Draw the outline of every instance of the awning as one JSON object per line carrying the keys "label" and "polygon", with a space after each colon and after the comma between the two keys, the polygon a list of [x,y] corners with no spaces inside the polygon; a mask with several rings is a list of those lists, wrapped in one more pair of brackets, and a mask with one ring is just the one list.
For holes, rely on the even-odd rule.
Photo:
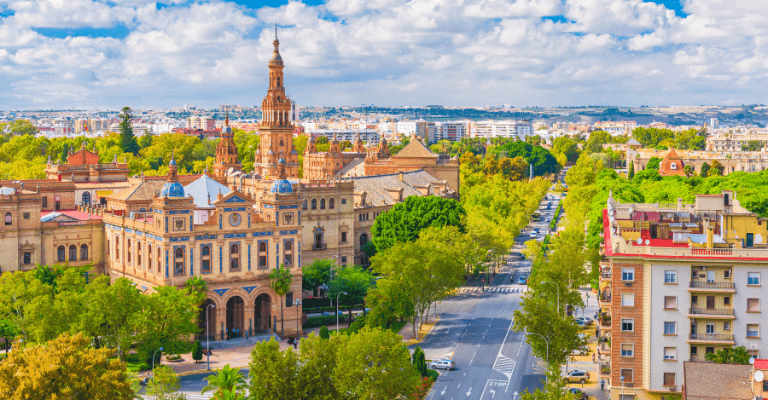
{"label": "awning", "polygon": [[96,192],[98,197],[105,197],[112,194],[114,192],[111,190],[97,190]]}

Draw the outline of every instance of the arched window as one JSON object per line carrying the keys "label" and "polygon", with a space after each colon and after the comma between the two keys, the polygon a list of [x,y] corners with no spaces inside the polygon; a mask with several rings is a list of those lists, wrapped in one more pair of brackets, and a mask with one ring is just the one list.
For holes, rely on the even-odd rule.
{"label": "arched window", "polygon": [[73,244],[69,246],[69,260],[72,261],[76,261],[77,259],[77,246]]}
{"label": "arched window", "polygon": [[66,250],[65,246],[61,245],[62,246],[58,246],[57,251],[57,260],[61,262],[67,261],[66,260]]}
{"label": "arched window", "polygon": [[259,265],[258,263],[259,268],[267,268],[268,264],[267,259],[268,254],[267,251],[267,244],[264,242],[260,242],[258,246],[259,260]]}
{"label": "arched window", "polygon": [[120,259],[121,248],[120,247],[120,240],[119,236],[115,236],[115,259],[118,260]]}
{"label": "arched window", "polygon": [[335,207],[335,200],[334,198],[330,198],[329,201],[329,205],[328,203],[329,209],[334,209]]}
{"label": "arched window", "polygon": [[162,272],[162,262],[161,253],[162,255],[161,248],[159,247],[157,247],[157,266],[156,271],[157,274],[161,274]]}
{"label": "arched window", "polygon": [[142,253],[141,242],[137,242],[137,264],[140,268],[142,265]]}
{"label": "arched window", "polygon": [[307,210],[308,206],[308,203],[306,199],[305,199],[303,203],[303,210]]}
{"label": "arched window", "polygon": [[202,246],[201,252],[202,256],[202,263],[201,272],[207,273],[211,272],[211,254],[210,246],[204,245],[206,246]]}
{"label": "arched window", "polygon": [[85,205],[90,205],[91,203],[91,196],[90,192],[86,192],[88,191],[82,193],[82,204]]}
{"label": "arched window", "polygon": [[325,200],[323,197],[320,201],[320,209],[325,209]]}
{"label": "arched window", "polygon": [[672,170],[676,170],[677,168],[677,164],[675,162],[671,162],[670,167]]}
{"label": "arched window", "polygon": [[294,244],[290,241],[286,241],[284,244],[284,265],[288,266],[292,265],[293,258],[292,257],[292,246]]}
{"label": "arched window", "polygon": [[127,262],[130,263],[131,263],[132,260],[131,241],[129,238],[127,241],[126,253],[127,255]]}
{"label": "arched window", "polygon": [[89,258],[88,251],[88,245],[84,244],[83,243],[80,247],[80,259],[82,260],[86,260]]}
{"label": "arched window", "polygon": [[312,199],[311,205],[311,209],[313,209],[313,210],[317,209],[317,199]]}
{"label": "arched window", "polygon": [[5,215],[5,226],[12,225],[12,215],[10,212],[6,212]]}
{"label": "arched window", "polygon": [[179,247],[174,250],[174,275],[184,275],[184,252],[183,248]]}
{"label": "arched window", "polygon": [[367,243],[368,242],[368,238],[367,234],[364,233],[360,235],[360,241],[359,239],[360,245],[361,247]]}
{"label": "arched window", "polygon": [[152,248],[151,244],[148,244],[147,252],[148,256],[148,271],[152,272],[153,258]]}
{"label": "arched window", "polygon": [[239,257],[239,245],[237,244],[231,244],[230,247],[230,270],[235,271],[239,270],[240,268]]}

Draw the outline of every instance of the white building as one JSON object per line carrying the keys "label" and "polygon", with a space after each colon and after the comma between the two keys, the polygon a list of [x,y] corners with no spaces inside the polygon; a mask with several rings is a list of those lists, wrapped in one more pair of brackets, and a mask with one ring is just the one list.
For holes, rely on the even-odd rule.
{"label": "white building", "polygon": [[350,129],[317,129],[308,133],[315,137],[322,136],[326,137],[329,141],[335,136],[340,143],[347,140],[354,143],[359,133],[361,139],[368,145],[372,145],[373,146],[378,145],[380,136],[378,132],[374,130]]}
{"label": "white building", "polygon": [[480,121],[470,124],[470,137],[495,138],[497,137],[510,138],[518,137],[521,141],[525,139],[525,137],[533,135],[533,127],[531,123],[527,121],[502,121],[489,120],[485,121]]}
{"label": "white building", "polygon": [[469,123],[466,121],[452,121],[450,122],[435,122],[434,136],[430,136],[429,141],[432,143],[442,140],[448,140],[454,142],[460,141],[464,137],[469,137]]}

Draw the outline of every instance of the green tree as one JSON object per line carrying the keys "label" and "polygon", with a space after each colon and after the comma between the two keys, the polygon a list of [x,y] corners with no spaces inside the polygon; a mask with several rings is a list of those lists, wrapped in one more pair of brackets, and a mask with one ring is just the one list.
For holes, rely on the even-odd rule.
{"label": "green tree", "polygon": [[709,164],[705,162],[706,163],[703,163],[700,169],[700,175],[701,177],[705,177],[709,176],[709,172],[711,168]]}
{"label": "green tree", "polygon": [[191,353],[192,359],[196,362],[202,360],[203,356],[203,351],[202,346],[199,340],[195,340],[192,347],[192,355]]}
{"label": "green tree", "polygon": [[307,338],[301,340],[299,355],[299,360],[301,367],[298,378],[298,386],[301,399],[338,399],[346,397],[339,394],[333,381],[334,371],[337,366],[337,348],[348,339],[346,335],[336,335],[331,339],[324,339],[311,333]]}
{"label": "green tree", "polygon": [[224,399],[224,392],[227,392],[243,394],[246,383],[245,378],[241,372],[235,368],[231,368],[229,364],[226,364],[223,368],[212,375],[206,377],[207,384],[201,391],[201,395],[209,391],[214,391],[213,399]]}
{"label": "green tree", "polygon": [[579,156],[578,146],[575,140],[570,137],[566,135],[557,137],[553,140],[552,147],[553,152],[565,155],[568,162],[573,162],[577,160]]}
{"label": "green tree", "polygon": [[355,398],[377,399],[384,400],[406,398],[412,394],[420,382],[419,373],[414,369],[410,359],[410,355],[400,336],[389,331],[377,329],[371,329],[366,327],[356,334],[350,336],[338,347],[336,365],[333,382],[337,392],[348,394]]}
{"label": "green tree", "polygon": [[139,148],[142,150],[152,145],[154,136],[153,135],[151,130],[147,130],[138,140]]}
{"label": "green tree", "polygon": [[666,129],[638,127],[636,127],[632,132],[632,136],[644,146],[642,147],[648,147],[655,148],[662,142],[668,140],[674,140],[675,135],[673,131]]}
{"label": "green tree", "polygon": [[428,370],[425,358],[425,354],[421,348],[417,346],[414,350],[412,357],[412,362],[415,369],[419,372],[422,377],[428,377]]}
{"label": "green tree", "polygon": [[7,349],[11,339],[13,339],[18,336],[20,332],[13,323],[12,321],[5,319],[0,319],[0,335],[5,341],[5,348]]}
{"label": "green tree", "polygon": [[208,284],[201,276],[197,275],[185,281],[185,288],[187,295],[194,297],[198,306],[202,305],[206,298],[208,290]]}
{"label": "green tree", "polygon": [[646,165],[646,170],[658,170],[660,165],[661,159],[657,157],[651,157]]}
{"label": "green tree", "polygon": [[10,134],[16,136],[25,135],[29,135],[33,136],[39,132],[39,129],[32,124],[29,120],[20,119],[14,121],[9,124],[8,129]]}
{"label": "green tree", "polygon": [[119,117],[121,121],[119,125],[121,146],[124,153],[138,154],[139,149],[139,145],[133,132],[133,128],[131,124],[132,114],[130,107],[124,107],[121,111]]}
{"label": "green tree", "polygon": [[351,312],[353,307],[363,303],[368,291],[374,284],[376,279],[371,272],[359,266],[343,268],[338,270],[333,279],[328,286],[328,293],[331,298],[336,298],[338,294],[344,292],[344,295],[339,297],[341,305],[348,307],[350,321],[352,318]]}
{"label": "green tree", "polygon": [[118,357],[123,361],[125,352],[134,341],[136,331],[135,324],[143,307],[145,298],[135,287],[128,278],[118,278],[111,286],[109,277],[101,276],[86,286],[84,294],[88,301],[82,315],[79,328],[92,337],[98,337],[106,347],[116,349]]}
{"label": "green tree", "polygon": [[285,302],[284,297],[290,290],[290,286],[293,280],[293,276],[290,271],[281,264],[280,268],[276,268],[269,274],[270,285],[273,290],[281,299],[280,305],[281,313],[281,336],[284,336],[284,304]]}
{"label": "green tree", "polygon": [[628,178],[631,179],[633,178],[635,174],[634,167],[634,161],[633,163],[630,159],[628,162],[629,163]]}
{"label": "green tree", "polygon": [[171,367],[160,365],[154,369],[152,378],[147,385],[147,392],[153,395],[156,400],[186,400],[186,395],[176,392],[180,389],[179,378]]}
{"label": "green tree", "polygon": [[705,356],[706,360],[717,363],[734,364],[749,364],[749,360],[751,357],[748,353],[745,346],[740,346],[732,348],[727,347],[720,349],[713,353],[707,353]]}
{"label": "green tree", "polygon": [[298,385],[301,368],[297,354],[290,348],[281,352],[280,345],[273,338],[268,341],[261,341],[255,345],[251,353],[250,362],[250,382],[248,389],[250,394],[249,399],[254,400],[292,400],[300,398],[301,390]]}
{"label": "green tree", "polygon": [[313,291],[322,285],[327,284],[330,280],[330,272],[334,262],[332,259],[315,259],[312,263],[302,267],[302,289],[305,291]]}
{"label": "green tree", "polygon": [[319,337],[326,340],[330,337],[328,329],[326,325],[323,325],[320,330],[319,333]]}
{"label": "green tree", "polygon": [[384,251],[399,242],[405,242],[415,240],[423,229],[430,227],[457,226],[460,232],[464,232],[466,211],[458,201],[451,199],[444,199],[437,196],[408,196],[404,202],[395,204],[393,208],[377,217],[371,229],[372,240],[378,252]]}
{"label": "green tree", "polygon": [[136,397],[128,381],[124,365],[119,360],[109,359],[113,351],[105,349],[96,349],[90,346],[90,339],[81,334],[72,336],[63,335],[47,343],[35,345],[18,342],[14,343],[14,349],[23,347],[23,351],[13,351],[0,361],[0,398],[11,400],[34,399],[58,399],[129,400]]}
{"label": "green tree", "polygon": [[[709,170],[708,176],[723,176],[725,169],[725,167],[717,160],[713,160],[710,171]],[[718,171],[714,174],[713,175],[713,171]]]}

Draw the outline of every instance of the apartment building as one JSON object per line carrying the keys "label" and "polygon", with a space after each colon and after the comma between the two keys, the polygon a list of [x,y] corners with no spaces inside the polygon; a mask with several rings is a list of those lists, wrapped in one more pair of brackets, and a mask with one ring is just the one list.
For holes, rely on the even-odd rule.
{"label": "apartment building", "polygon": [[211,130],[215,129],[215,119],[208,117],[197,117],[193,116],[188,118],[187,123],[187,128],[194,129]]}
{"label": "apartment building", "polygon": [[485,121],[480,121],[470,124],[470,137],[494,138],[498,137],[509,138],[519,137],[522,141],[526,136],[533,136],[533,125],[527,121],[502,121],[489,120]]}
{"label": "apartment building", "polygon": [[614,136],[620,135],[629,134],[637,127],[637,121],[599,121],[594,123],[594,127],[597,129],[603,130],[609,133]]}
{"label": "apartment building", "polygon": [[762,315],[763,273],[768,280],[768,219],[759,217],[742,207],[731,190],[717,195],[697,195],[694,204],[684,204],[680,198],[676,204],[620,204],[610,195],[602,217],[604,222],[600,292],[601,315],[599,322],[601,341],[610,338],[610,346],[600,369],[610,380],[612,399],[637,399],[663,399],[682,391],[684,361],[704,361],[707,354],[723,348],[743,345],[756,359],[768,343],[761,336],[761,329],[768,327],[768,322]]}
{"label": "apartment building", "polygon": [[428,140],[432,143],[442,140],[448,140],[454,142],[460,141],[464,137],[469,137],[469,123],[464,121],[454,121],[450,122],[435,122],[434,136],[430,136]]}

